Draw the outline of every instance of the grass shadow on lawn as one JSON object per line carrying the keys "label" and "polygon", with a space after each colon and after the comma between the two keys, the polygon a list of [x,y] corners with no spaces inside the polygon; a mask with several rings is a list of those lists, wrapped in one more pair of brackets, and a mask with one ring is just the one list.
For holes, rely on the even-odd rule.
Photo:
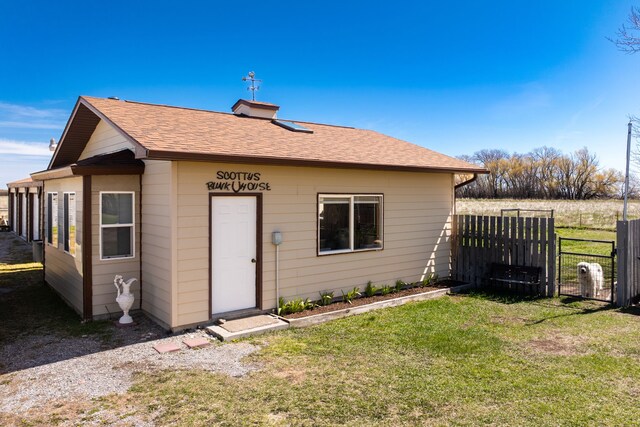
{"label": "grass shadow on lawn", "polygon": [[[509,305],[527,303],[549,308],[565,309],[565,312],[557,314],[549,315],[529,323],[531,325],[543,323],[550,320],[565,317],[587,315],[617,309],[613,304],[590,301],[586,302],[580,298],[563,296],[559,298],[551,298],[542,296],[520,295],[516,293],[503,290],[473,290],[465,294],[469,296]],[[634,314],[640,315],[640,309],[637,309]]]}
{"label": "grass shadow on lawn", "polygon": [[638,306],[630,306],[632,307],[627,307],[620,309],[620,313],[621,312],[625,314],[628,314],[636,316],[640,316],[640,307]]}

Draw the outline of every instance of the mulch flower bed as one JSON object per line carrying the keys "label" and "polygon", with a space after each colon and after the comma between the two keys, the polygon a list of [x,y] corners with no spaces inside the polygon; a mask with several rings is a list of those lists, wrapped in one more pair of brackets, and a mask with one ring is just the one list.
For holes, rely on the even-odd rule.
{"label": "mulch flower bed", "polygon": [[421,287],[417,286],[412,288],[402,290],[398,292],[394,292],[384,295],[376,295],[369,297],[363,296],[355,299],[350,303],[338,301],[325,306],[316,306],[315,308],[281,316],[287,319],[295,319],[313,315],[326,313],[355,307],[386,300],[423,293],[440,289],[456,286],[463,284],[462,282],[446,279],[430,285]]}

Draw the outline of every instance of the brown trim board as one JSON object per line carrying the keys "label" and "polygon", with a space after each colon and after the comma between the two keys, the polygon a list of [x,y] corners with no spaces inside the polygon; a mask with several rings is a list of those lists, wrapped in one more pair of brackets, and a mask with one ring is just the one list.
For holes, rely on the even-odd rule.
{"label": "brown trim board", "polygon": [[92,304],[93,300],[92,295],[93,288],[92,271],[92,231],[91,216],[92,188],[92,182],[90,174],[83,177],[83,194],[82,253],[83,287],[83,320],[91,320],[93,316],[92,309]]}
{"label": "brown trim board", "polygon": [[283,166],[314,167],[348,169],[375,170],[379,170],[434,173],[438,172],[445,173],[477,173],[488,174],[488,170],[479,167],[477,168],[462,169],[443,167],[432,167],[374,164],[341,162],[320,160],[270,157],[260,157],[240,155],[230,155],[174,151],[148,150],[145,159],[154,160],[172,160],[201,161],[225,163],[238,163]]}
{"label": "brown trim board", "polygon": [[209,290],[208,294],[209,310],[209,316],[213,319],[212,304],[212,241],[213,237],[211,224],[213,215],[212,204],[213,197],[238,197],[243,196],[256,198],[256,308],[263,311],[263,240],[262,236],[263,230],[263,193],[216,193],[208,192],[209,202],[209,258],[208,262],[209,266]]}
{"label": "brown trim board", "polygon": [[[139,177],[139,195],[137,199],[138,207],[137,211],[140,218],[138,231],[139,235],[138,242],[140,249],[138,256],[139,282],[139,309],[142,310],[143,287],[142,260],[142,241],[143,235],[142,228],[144,224],[142,220],[143,216],[142,209],[142,182],[143,178],[141,174]],[[135,252],[135,246],[134,249]]]}
{"label": "brown trim board", "polygon": [[23,219],[22,221],[23,213],[23,194],[25,193],[16,192],[17,196],[16,200],[17,206],[16,212],[17,220],[17,228],[16,233],[20,238],[22,235],[22,231]]}
{"label": "brown trim board", "polygon": [[14,199],[14,193],[10,192],[8,192],[8,210],[9,228],[13,233],[14,229],[14,220],[15,222],[13,207],[15,202]]}
{"label": "brown trim board", "polygon": [[33,222],[34,216],[33,208],[34,202],[34,194],[27,191],[27,216],[28,214],[27,223],[27,241],[29,242],[33,241],[33,232],[34,220]]}

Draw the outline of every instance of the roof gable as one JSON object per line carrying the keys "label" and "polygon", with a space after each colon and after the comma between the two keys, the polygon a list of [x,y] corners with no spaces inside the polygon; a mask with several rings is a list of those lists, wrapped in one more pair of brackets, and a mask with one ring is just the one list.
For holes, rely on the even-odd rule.
{"label": "roof gable", "polygon": [[78,99],[71,116],[68,121],[55,151],[49,164],[48,169],[52,169],[74,163],[79,157],[84,147],[94,131],[100,119],[100,118]]}
{"label": "roof gable", "polygon": [[[121,135],[123,139],[127,140],[136,147],[137,143],[133,140],[124,132],[115,125],[106,117],[83,98],[79,97],[68,121],[47,169],[54,169],[70,165],[87,156],[81,157],[97,127],[102,120],[109,125]],[[116,147],[117,151],[123,147]],[[96,153],[92,153],[88,155],[93,155]]]}
{"label": "roof gable", "polygon": [[91,136],[85,146],[78,159],[80,161],[95,156],[120,151],[124,149],[134,151],[136,150],[132,143],[110,124],[103,120],[100,120]]}

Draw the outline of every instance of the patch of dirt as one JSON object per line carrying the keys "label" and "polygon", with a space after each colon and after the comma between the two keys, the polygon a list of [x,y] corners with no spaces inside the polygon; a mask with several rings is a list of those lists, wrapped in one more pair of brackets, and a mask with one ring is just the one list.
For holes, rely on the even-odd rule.
{"label": "patch of dirt", "polygon": [[440,289],[461,285],[464,283],[451,280],[444,280],[432,285],[423,287],[416,287],[396,292],[390,293],[386,295],[377,295],[370,297],[365,296],[355,299],[350,303],[339,301],[326,306],[318,306],[313,309],[286,315],[281,317],[289,319],[294,319],[319,314],[327,313],[360,306],[386,300],[423,293]]}
{"label": "patch of dirt", "polygon": [[522,317],[506,316],[495,315],[490,317],[490,322],[494,324],[503,325],[523,325],[529,322],[530,320]]}
{"label": "patch of dirt", "polygon": [[282,370],[278,370],[272,374],[277,378],[284,379],[288,382],[294,385],[297,385],[303,382],[307,376],[306,370],[302,369],[294,368],[293,367],[288,369]]}
{"label": "patch of dirt", "polygon": [[581,355],[587,354],[589,352],[584,344],[586,340],[581,337],[555,334],[547,338],[532,340],[526,343],[527,348],[534,351],[550,355],[566,356]]}
{"label": "patch of dirt", "polygon": [[150,420],[150,416],[139,416],[124,402],[121,407],[97,410],[91,410],[91,404],[87,401],[81,402],[70,400],[63,402],[56,402],[21,414],[7,413],[0,413],[0,425],[36,425],[77,426],[124,426],[149,427],[157,425]]}

